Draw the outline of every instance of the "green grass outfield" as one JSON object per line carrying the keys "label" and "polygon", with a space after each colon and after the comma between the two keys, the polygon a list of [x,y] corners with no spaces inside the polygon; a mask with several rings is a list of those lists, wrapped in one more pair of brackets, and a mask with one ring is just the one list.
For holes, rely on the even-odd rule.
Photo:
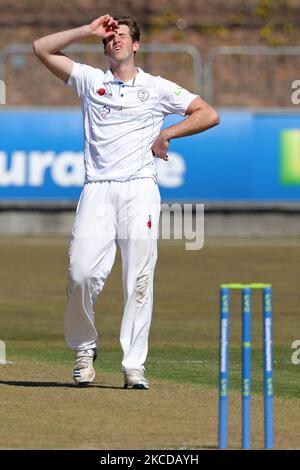
{"label": "green grass outfield", "polygon": [[[95,365],[97,376],[96,384],[85,391],[72,386],[73,352],[66,349],[63,336],[63,318],[68,261],[67,256],[68,239],[60,238],[1,238],[0,243],[0,339],[6,342],[8,359],[12,364],[0,366],[1,421],[9,432],[0,439],[0,448],[216,448],[219,320],[219,284],[230,282],[271,282],[273,286],[274,344],[274,385],[276,421],[276,447],[287,448],[300,447],[299,429],[300,366],[293,365],[291,361],[293,340],[300,339],[300,311],[299,276],[300,243],[292,240],[231,240],[209,241],[201,251],[185,251],[183,242],[160,242],[155,282],[155,301],[148,360],[146,366],[152,389],[145,392],[123,391],[120,369],[121,354],[118,339],[123,303],[120,262],[118,258],[102,295],[98,300],[96,308],[96,322],[100,335],[100,353]],[[241,309],[239,293],[232,293],[231,335],[230,344],[231,431],[232,447],[238,447],[239,441],[241,356],[240,351]],[[261,296],[257,291],[253,297],[253,415],[258,422],[253,438],[254,446],[262,448],[262,389],[263,385]],[[135,419],[146,420],[148,424],[131,437],[120,431],[120,408],[124,426],[133,412]],[[74,408],[83,418],[90,411],[93,421],[81,426],[80,437],[85,429],[84,440],[74,437]],[[24,411],[24,403],[30,431],[24,434],[18,418]],[[40,422],[34,411],[41,405],[45,413],[44,422]],[[160,410],[155,419],[151,413],[145,417],[145,409]],[[65,392],[72,394],[75,402],[66,404]],[[57,415],[53,417],[53,399],[57,395]],[[78,400],[88,395],[88,400],[78,408]],[[120,432],[110,427],[115,420]],[[94,430],[94,438],[89,437],[89,428]],[[111,400],[116,400],[113,410]]]}

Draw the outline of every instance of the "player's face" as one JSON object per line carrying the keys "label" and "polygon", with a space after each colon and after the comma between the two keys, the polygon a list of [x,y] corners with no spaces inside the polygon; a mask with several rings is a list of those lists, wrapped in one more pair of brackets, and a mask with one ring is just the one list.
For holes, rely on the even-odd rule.
{"label": "player's face", "polygon": [[121,62],[130,58],[133,54],[137,50],[139,46],[138,42],[133,42],[130,33],[129,27],[126,25],[120,25],[114,36],[112,36],[107,39],[105,51],[106,55],[108,55],[110,59],[116,62]]}

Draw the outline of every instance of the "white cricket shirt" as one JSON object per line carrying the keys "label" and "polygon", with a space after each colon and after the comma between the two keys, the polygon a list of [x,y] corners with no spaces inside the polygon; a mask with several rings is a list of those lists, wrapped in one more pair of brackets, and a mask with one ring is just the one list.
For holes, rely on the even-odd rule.
{"label": "white cricket shirt", "polygon": [[156,168],[151,148],[160,131],[165,116],[169,114],[178,114],[183,116],[192,100],[197,96],[180,87],[176,84],[161,77],[148,74],[138,67],[135,78],[125,83],[115,78],[109,69],[105,74],[102,70],[83,64],[73,62],[73,69],[67,84],[76,91],[80,99],[83,113],[84,133],[85,142],[84,147],[84,159],[86,175],[86,182],[110,180],[123,181],[135,178],[150,177],[156,179]]}

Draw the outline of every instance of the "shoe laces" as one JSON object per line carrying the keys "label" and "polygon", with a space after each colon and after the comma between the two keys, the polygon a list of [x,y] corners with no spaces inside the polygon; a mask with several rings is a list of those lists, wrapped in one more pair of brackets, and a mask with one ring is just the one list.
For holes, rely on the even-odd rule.
{"label": "shoe laces", "polygon": [[94,351],[92,350],[84,350],[86,351],[81,351],[77,353],[76,360],[76,367],[80,369],[88,367],[93,359],[94,355]]}
{"label": "shoe laces", "polygon": [[133,379],[145,380],[144,374],[143,371],[142,371],[138,369],[133,369],[126,371],[126,376],[131,378],[131,379],[135,378]]}

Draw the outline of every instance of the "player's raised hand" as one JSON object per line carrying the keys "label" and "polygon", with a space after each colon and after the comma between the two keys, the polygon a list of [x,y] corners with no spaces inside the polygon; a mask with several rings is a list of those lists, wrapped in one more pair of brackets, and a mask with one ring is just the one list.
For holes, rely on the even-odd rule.
{"label": "player's raised hand", "polygon": [[164,134],[162,130],[154,142],[152,146],[152,151],[153,155],[166,161],[169,159],[168,154],[167,156],[167,151],[170,143],[166,136]]}
{"label": "player's raised hand", "polygon": [[93,35],[95,35],[101,38],[106,38],[111,36],[115,34],[115,33],[118,28],[118,22],[112,17],[108,14],[98,18],[92,22],[91,22],[89,26]]}

